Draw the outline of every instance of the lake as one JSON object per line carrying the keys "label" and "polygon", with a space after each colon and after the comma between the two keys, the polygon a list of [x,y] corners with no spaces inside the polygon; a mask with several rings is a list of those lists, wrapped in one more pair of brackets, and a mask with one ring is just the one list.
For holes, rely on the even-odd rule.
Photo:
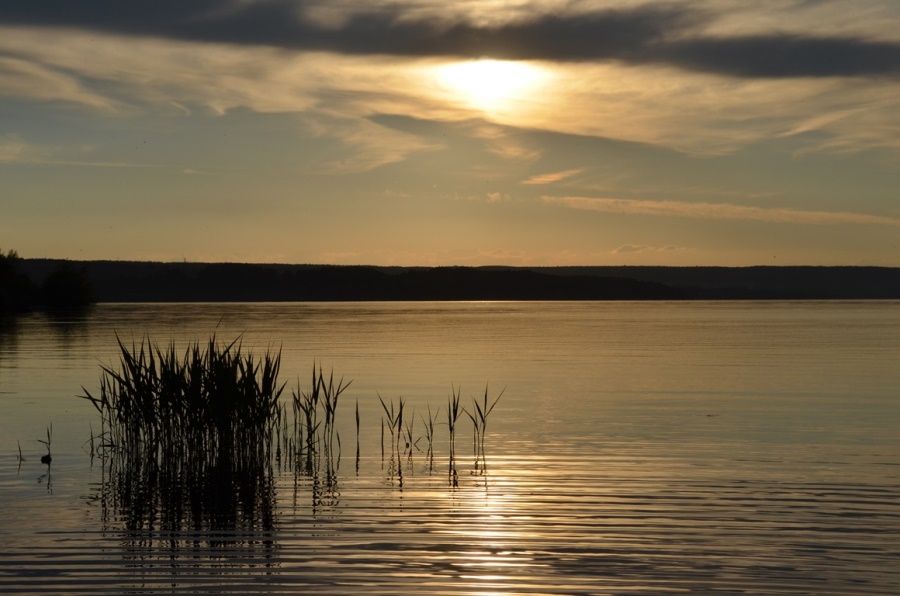
{"label": "lake", "polygon": [[[0,325],[0,592],[39,594],[285,593],[356,594],[900,594],[900,301],[870,302],[512,302],[213,304],[100,304],[83,316],[27,315]],[[258,477],[163,484],[153,470],[125,468],[115,456],[91,454],[91,437],[99,428],[99,414],[79,394],[99,388],[102,364],[118,366],[117,336],[129,345],[144,339],[181,348],[214,335],[224,342],[240,337],[244,351],[281,350],[284,397],[307,388],[314,364],[351,382],[336,411],[340,446],[307,468],[295,465],[285,453]],[[457,389],[470,412],[473,398],[501,396],[486,427],[484,461],[476,461],[470,419],[460,419],[453,476],[449,459],[446,399]],[[394,458],[383,437],[381,397],[387,403],[405,402],[413,443]],[[429,410],[439,412],[430,459],[424,429]],[[48,427],[52,424],[52,464],[41,464]]]}

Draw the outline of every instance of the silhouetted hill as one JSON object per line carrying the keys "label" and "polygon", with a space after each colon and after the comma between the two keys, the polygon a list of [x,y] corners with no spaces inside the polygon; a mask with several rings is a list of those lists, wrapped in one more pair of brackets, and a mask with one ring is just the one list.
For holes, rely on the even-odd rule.
{"label": "silhouetted hill", "polygon": [[643,281],[650,281],[685,291],[690,297],[698,299],[900,299],[900,268],[843,266],[765,266],[743,267],[577,267],[543,268],[536,270],[559,275],[581,275],[620,276]]}
{"label": "silhouetted hill", "polygon": [[[557,267],[535,268],[491,267],[385,267],[209,263],[176,263],[88,261],[74,263],[84,267],[97,302],[302,301],[449,300],[647,300],[670,299],[900,299],[900,268],[853,267]],[[58,260],[23,259],[23,269],[38,283],[60,264]]]}

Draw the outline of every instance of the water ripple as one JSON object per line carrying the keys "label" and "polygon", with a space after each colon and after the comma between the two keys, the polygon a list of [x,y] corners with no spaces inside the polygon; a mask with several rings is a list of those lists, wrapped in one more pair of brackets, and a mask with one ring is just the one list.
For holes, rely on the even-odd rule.
{"label": "water ripple", "polygon": [[[7,532],[0,534],[0,586],[7,592],[46,594],[129,593],[287,593],[310,590],[327,594],[365,593],[370,594],[658,594],[662,593],[885,594],[900,593],[900,578],[894,569],[900,538],[900,486],[807,482],[773,478],[768,481],[687,476],[665,479],[658,474],[635,475],[631,466],[586,468],[579,461],[564,474],[560,459],[544,456],[528,460],[519,455],[493,459],[487,474],[461,470],[459,487],[452,487],[440,467],[432,474],[407,474],[402,484],[384,473],[378,460],[363,461],[363,475],[338,475],[327,502],[319,501],[309,488],[311,479],[284,472],[276,478],[276,526],[270,531],[246,527],[208,532],[189,529],[124,528],[120,519],[88,498],[79,509],[48,512],[63,528],[48,531],[47,515],[26,543]],[[64,529],[66,519],[75,513],[102,530]]]}

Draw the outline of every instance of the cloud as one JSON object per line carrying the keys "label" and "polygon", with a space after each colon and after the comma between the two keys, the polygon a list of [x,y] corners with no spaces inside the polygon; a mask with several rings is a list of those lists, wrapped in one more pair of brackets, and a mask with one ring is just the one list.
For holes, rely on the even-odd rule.
{"label": "cloud", "polygon": [[391,188],[386,188],[382,191],[381,195],[387,198],[394,198],[407,199],[414,198],[412,194]]}
{"label": "cloud", "polygon": [[557,182],[582,172],[584,169],[579,168],[577,169],[572,169],[556,172],[531,176],[522,182],[522,184],[531,185],[543,185]]}
{"label": "cloud", "polygon": [[222,175],[222,173],[207,170],[192,168],[182,168],[182,174],[189,176],[213,176]]}
{"label": "cloud", "polygon": [[485,147],[487,151],[504,159],[512,161],[525,162],[536,161],[542,156],[542,152],[533,143],[523,139],[521,134],[503,127],[488,124],[482,121],[476,121],[472,123],[464,123],[463,127],[469,129],[469,133],[475,138],[482,139],[485,143]]}
{"label": "cloud", "polygon": [[520,162],[534,162],[541,158],[543,154],[541,150],[533,146],[514,137],[512,134],[508,136],[498,137],[487,139],[485,149],[491,153],[509,161]]}
{"label": "cloud", "polygon": [[242,1],[218,0],[138,2],[45,0],[0,3],[0,22],[10,25],[71,28],[192,41],[262,46],[353,55],[386,55],[412,57],[492,58],[570,62],[607,61],[638,65],[651,64],[667,65],[689,70],[749,78],[876,76],[900,76],[900,42],[868,38],[861,35],[762,31],[725,35],[708,33],[723,15],[715,11],[716,4],[708,3],[700,10],[695,4],[651,2],[591,10],[555,7],[535,5],[531,14],[513,11],[480,19],[468,18],[454,11],[429,12],[414,3],[367,5],[365,9],[329,9],[319,2],[290,0]]}
{"label": "cloud", "polygon": [[[74,101],[99,109],[112,109],[115,103],[90,90],[76,77],[62,69],[58,69],[16,56],[3,56],[4,50],[0,45],[0,95],[19,96],[27,96],[38,101]],[[9,48],[6,52],[13,53],[15,49]]]}
{"label": "cloud", "polygon": [[[270,48],[243,48],[212,44],[194,44],[142,38],[130,40],[123,37],[72,32],[5,29],[0,26],[0,95],[18,96],[33,100],[61,100],[122,117],[148,111],[182,117],[199,108],[221,115],[240,107],[263,113],[294,113],[312,136],[334,138],[351,150],[351,155],[336,160],[320,159],[322,171],[346,173],[364,171],[404,159],[409,153],[437,148],[412,134],[402,133],[372,121],[368,116],[377,112],[400,113],[421,112],[427,102],[415,96],[416,67],[395,68],[395,60],[281,52]],[[2,76],[11,69],[3,54],[17,53],[16,71],[30,76]]]}
{"label": "cloud", "polygon": [[284,0],[251,1],[237,3],[230,0],[199,0],[191,2],[176,0],[124,3],[107,0],[84,0],[76,5],[64,0],[46,0],[34,2],[6,2],[0,5],[0,22],[11,25],[76,28],[120,34],[245,45],[257,45],[348,54],[378,54],[412,56],[431,56],[529,58],[576,60],[622,56],[645,44],[661,40],[665,34],[699,20],[696,11],[649,5],[576,14],[539,14],[526,20],[519,19],[497,23],[478,23],[464,20],[461,16],[410,11],[408,4],[369,5],[362,10],[336,12],[328,19],[310,18],[322,5],[312,1]]}
{"label": "cloud", "polygon": [[686,69],[744,78],[828,77],[843,77],[885,75],[900,76],[900,44],[849,38],[833,38],[783,34],[770,34],[733,38],[706,38],[685,40],[664,44],[647,52],[647,62],[666,63]]}
{"label": "cloud", "polygon": [[428,143],[419,137],[392,129],[363,118],[344,118],[317,114],[315,118],[305,117],[301,118],[313,133],[337,138],[349,152],[338,159],[328,159],[316,161],[312,166],[316,172],[328,174],[347,174],[369,171],[384,165],[401,161],[414,152],[438,150],[440,146]]}
{"label": "cloud", "polygon": [[637,253],[644,252],[652,249],[652,247],[647,245],[640,245],[626,244],[620,246],[612,251],[614,254],[618,254]]}
{"label": "cloud", "polygon": [[88,146],[56,146],[36,145],[25,141],[18,134],[8,134],[0,138],[0,164],[43,165],[119,169],[133,168],[138,169],[183,169],[185,173],[199,173],[193,170],[185,169],[174,164],[154,163],[143,163],[119,161],[102,161],[85,159],[84,155],[92,153],[92,148]]}
{"label": "cloud", "polygon": [[[552,68],[552,83],[525,97],[513,109],[487,114],[463,104],[440,87],[438,74],[445,60],[287,51],[278,48],[178,41],[45,28],[17,28],[0,25],[0,94],[42,102],[69,102],[122,117],[148,111],[167,112],[176,118],[205,108],[219,115],[240,107],[263,113],[300,113],[340,123],[385,114],[414,114],[422,120],[465,122],[490,121],[475,135],[486,140],[486,149],[508,160],[527,162],[539,159],[543,153],[521,130],[542,130],[647,143],[697,155],[724,155],[764,140],[788,136],[796,154],[815,151],[850,153],[869,150],[900,150],[900,82],[889,78],[727,78],[712,74],[685,71],[663,65],[629,66],[623,62],[574,62]],[[380,137],[373,128],[363,134],[341,123],[331,133],[348,142],[365,142],[373,155],[356,163],[355,168],[371,168],[380,161],[377,152],[383,149],[386,163],[398,160],[398,149],[417,151],[411,138]],[[502,26],[506,21],[476,26]]]}
{"label": "cloud", "polygon": [[688,250],[687,248],[671,245],[660,246],[625,244],[618,247],[611,252],[614,254],[634,254],[650,252],[655,252],[670,253]]}
{"label": "cloud", "polygon": [[0,138],[0,163],[8,163],[20,160],[25,153],[27,148],[25,143],[16,135],[10,134]]}
{"label": "cloud", "polygon": [[[423,119],[460,122],[483,115],[451,105],[434,84],[435,61],[285,52],[269,48],[242,48],[219,44],[202,44],[47,30],[25,30],[0,27],[0,75],[3,54],[14,54],[17,72],[38,73],[42,76],[0,76],[0,93],[39,101],[62,100],[124,116],[142,110],[168,111],[175,117],[202,107],[220,114],[241,106],[258,112],[325,114],[338,118],[366,118],[374,114],[414,114]],[[484,125],[474,134],[487,140],[489,150],[509,160],[534,161],[542,154],[523,134],[513,133],[510,126],[649,143],[699,155],[722,155],[763,139],[815,130],[823,134],[801,138],[799,151],[851,152],[872,149],[900,149],[898,84],[877,80],[805,79],[725,80],[720,77],[657,67],[634,68],[611,64],[581,63],[557,68],[554,85],[529,98],[530,111],[494,115],[492,121],[505,127]],[[387,155],[395,152],[385,138]],[[820,116],[847,113],[845,118]]]}
{"label": "cloud", "polygon": [[900,218],[866,214],[843,212],[812,211],[783,208],[765,208],[724,203],[687,202],[578,197],[570,196],[545,196],[541,198],[545,203],[575,209],[631,215],[668,216],[718,220],[742,220],[797,224],[875,224],[900,226]]}
{"label": "cloud", "polygon": [[[830,150],[824,143],[833,137],[851,152],[876,148],[894,150],[900,149],[900,137],[896,133],[900,120],[900,83],[881,79],[728,79],[711,74],[691,73],[654,66],[635,68],[612,64],[580,63],[558,68],[554,87],[546,89],[536,101],[544,102],[541,110],[532,110],[527,121],[509,123],[540,129],[648,143],[698,155],[724,155],[803,126],[820,134],[796,139],[795,143]],[[854,110],[861,106],[867,107],[845,118],[810,120],[819,115]]]}
{"label": "cloud", "polygon": [[808,143],[796,152],[797,155],[823,151],[839,154],[850,154],[869,149],[900,149],[900,94],[896,87],[884,91],[894,91],[880,98],[874,97],[869,101],[865,100],[866,95],[864,90],[860,90],[860,101],[856,106],[849,108],[826,110],[821,114],[803,119],[792,128],[778,135],[786,137],[803,135],[809,133],[827,133],[816,141]]}

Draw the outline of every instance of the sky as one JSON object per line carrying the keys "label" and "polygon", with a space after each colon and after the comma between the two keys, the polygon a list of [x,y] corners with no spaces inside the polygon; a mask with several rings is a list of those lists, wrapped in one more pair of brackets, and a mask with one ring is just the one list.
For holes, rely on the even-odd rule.
{"label": "sky", "polygon": [[79,0],[0,0],[0,248],[31,258],[402,265],[867,265],[900,266],[900,3],[895,0],[571,0],[397,0]]}

